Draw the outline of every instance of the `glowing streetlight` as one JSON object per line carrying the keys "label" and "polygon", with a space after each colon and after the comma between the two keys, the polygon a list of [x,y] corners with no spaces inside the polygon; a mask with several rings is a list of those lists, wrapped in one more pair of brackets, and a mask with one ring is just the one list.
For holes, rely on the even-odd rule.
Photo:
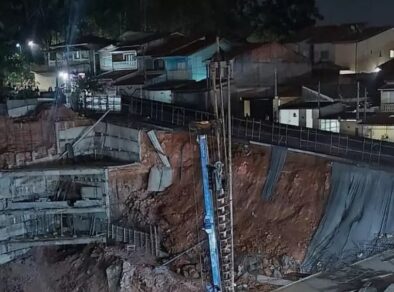
{"label": "glowing streetlight", "polygon": [[63,81],[67,81],[69,78],[69,74],[67,72],[61,71],[59,72],[58,73],[58,77],[62,79]]}
{"label": "glowing streetlight", "polygon": [[34,41],[30,40],[29,42],[28,40],[28,46],[31,48],[33,48],[35,45]]}
{"label": "glowing streetlight", "polygon": [[20,49],[19,50],[20,55],[22,53],[22,49],[20,43],[17,43],[16,46],[16,48]]}

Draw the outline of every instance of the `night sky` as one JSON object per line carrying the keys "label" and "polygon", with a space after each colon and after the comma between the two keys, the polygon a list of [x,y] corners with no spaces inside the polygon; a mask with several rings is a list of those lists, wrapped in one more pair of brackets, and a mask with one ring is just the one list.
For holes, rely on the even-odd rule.
{"label": "night sky", "polygon": [[320,12],[324,17],[323,23],[331,24],[336,23],[363,22],[367,22],[373,25],[385,25],[389,24],[394,25],[394,18],[393,14],[394,10],[394,0],[316,0],[318,4]]}

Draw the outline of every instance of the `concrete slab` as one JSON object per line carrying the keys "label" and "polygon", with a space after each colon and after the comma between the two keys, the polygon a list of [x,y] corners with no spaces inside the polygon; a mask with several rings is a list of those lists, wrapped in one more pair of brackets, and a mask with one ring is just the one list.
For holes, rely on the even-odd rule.
{"label": "concrete slab", "polygon": [[148,187],[148,191],[153,192],[158,192],[163,191],[167,188],[172,184],[173,173],[171,168],[165,167],[153,166],[150,170],[149,176]]}

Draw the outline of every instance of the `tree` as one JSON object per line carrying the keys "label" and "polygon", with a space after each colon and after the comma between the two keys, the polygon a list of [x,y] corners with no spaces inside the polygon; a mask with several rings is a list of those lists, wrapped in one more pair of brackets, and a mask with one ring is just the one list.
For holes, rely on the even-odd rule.
{"label": "tree", "polygon": [[258,39],[263,41],[270,40],[281,40],[290,35],[304,28],[315,24],[316,20],[320,19],[321,17],[316,7],[315,0],[238,0],[239,21],[243,22],[243,26],[249,29],[254,39]]}
{"label": "tree", "polygon": [[4,65],[4,77],[5,75],[4,83],[19,86],[19,87],[32,86],[34,85],[34,77],[30,69],[30,65],[25,56],[20,54],[14,53],[16,54],[9,55],[5,58]]}

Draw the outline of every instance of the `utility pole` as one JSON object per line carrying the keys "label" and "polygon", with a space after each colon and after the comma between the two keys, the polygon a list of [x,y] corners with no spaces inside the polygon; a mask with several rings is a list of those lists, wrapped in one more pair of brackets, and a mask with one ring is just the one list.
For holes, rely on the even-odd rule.
{"label": "utility pole", "polygon": [[321,107],[320,103],[321,97],[321,83],[319,80],[318,87],[318,114],[320,119],[320,113]]}
{"label": "utility pole", "polygon": [[359,109],[360,95],[360,83],[358,80],[357,85],[357,97],[356,112],[356,120],[359,121],[360,117]]}
{"label": "utility pole", "polygon": [[364,92],[364,123],[366,120],[367,104],[367,99],[368,101],[367,95],[368,95],[366,86]]}
{"label": "utility pole", "polygon": [[[229,205],[230,210],[231,230],[231,244],[232,252],[231,250],[232,258],[232,262],[234,266],[234,230],[233,221],[234,223],[233,214],[233,181],[232,174],[233,176],[232,167],[232,122],[231,99],[231,63],[229,60],[227,63],[227,93],[228,111],[227,115],[228,121],[228,128],[227,126],[228,134],[228,180],[227,178],[228,183]],[[234,288],[235,279],[234,278],[234,270],[231,276],[231,284]]]}
{"label": "utility pole", "polygon": [[274,111],[273,116],[274,114],[273,121],[275,122],[279,122],[279,109],[280,103],[278,93],[278,83],[277,68],[275,64],[274,75],[274,99],[273,104],[274,102]]}

